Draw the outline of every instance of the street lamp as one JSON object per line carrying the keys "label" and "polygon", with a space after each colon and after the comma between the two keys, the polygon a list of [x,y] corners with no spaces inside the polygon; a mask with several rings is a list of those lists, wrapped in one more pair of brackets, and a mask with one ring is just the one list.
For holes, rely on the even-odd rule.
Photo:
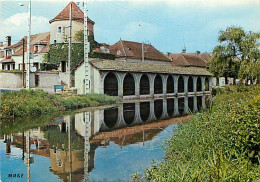
{"label": "street lamp", "polygon": [[30,89],[30,43],[31,27],[31,0],[29,0],[28,5],[28,29],[27,44],[27,63],[26,78],[26,89]]}

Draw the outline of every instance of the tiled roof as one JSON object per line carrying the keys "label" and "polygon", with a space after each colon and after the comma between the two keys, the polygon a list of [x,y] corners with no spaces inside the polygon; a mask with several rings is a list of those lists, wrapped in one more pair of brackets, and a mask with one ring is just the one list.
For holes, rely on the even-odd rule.
{"label": "tiled roof", "polygon": [[196,67],[206,67],[206,61],[205,61],[201,58],[195,53],[182,53],[176,54],[168,53],[166,56],[171,59],[172,59],[172,65],[175,66],[179,66]]}
{"label": "tiled roof", "polygon": [[[49,21],[51,24],[53,21],[64,20],[68,20],[69,18],[70,6],[72,3],[72,20],[76,20],[83,21],[84,19],[84,14],[81,10],[74,2],[70,2],[56,17]],[[94,24],[95,22],[88,18],[88,22],[90,22]]]}
{"label": "tiled roof", "polygon": [[14,48],[19,46],[22,45],[22,40],[21,40],[17,43],[6,47],[5,49]]}
{"label": "tiled roof", "polygon": [[[50,32],[44,32],[46,33],[42,33],[31,35],[31,42],[30,51],[33,52],[34,50],[34,45],[40,44],[41,46],[43,43],[46,44],[41,50],[41,51],[37,53],[44,53],[49,51],[50,34]],[[8,47],[6,48],[16,48],[16,49],[13,55],[15,56],[18,55],[22,55],[23,50],[22,45],[22,40],[19,41],[19,42],[15,44]],[[24,46],[25,52],[27,52],[27,36],[24,37],[25,41],[25,45]],[[18,45],[19,46],[14,46],[14,45]]]}
{"label": "tiled roof", "polygon": [[197,55],[206,62],[207,62],[211,59],[212,55],[213,54],[207,53],[204,53]]}
{"label": "tiled roof", "polygon": [[[121,57],[137,59],[142,59],[142,43],[121,40],[109,47],[110,52],[116,56],[117,57]],[[167,58],[159,51],[150,44],[144,44],[144,48],[145,52],[144,54],[144,58],[150,60],[167,61],[171,61]]]}
{"label": "tiled roof", "polygon": [[2,63],[14,63],[14,60],[12,59],[4,59],[0,61]]}
{"label": "tiled roof", "polygon": [[113,60],[103,60],[93,59],[95,60],[90,60],[91,64],[95,67],[100,70],[109,71],[107,70],[130,72],[136,72],[155,73],[159,73],[176,74],[197,75],[213,75],[204,68],[194,67],[177,67],[169,65],[163,65],[143,63],[133,63],[121,61]]}
{"label": "tiled roof", "polygon": [[0,51],[0,57],[4,57],[4,51]]}

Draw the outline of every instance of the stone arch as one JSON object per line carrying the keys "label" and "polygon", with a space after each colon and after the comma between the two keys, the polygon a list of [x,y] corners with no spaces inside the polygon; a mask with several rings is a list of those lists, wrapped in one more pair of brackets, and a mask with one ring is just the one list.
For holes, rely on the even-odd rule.
{"label": "stone arch", "polygon": [[132,124],[135,118],[135,103],[124,103],[123,106],[123,115],[124,121],[128,126],[129,124],[130,126],[131,122]]}
{"label": "stone arch", "polygon": [[180,93],[184,92],[184,81],[183,76],[180,75],[178,79],[178,92]]}
{"label": "stone arch", "polygon": [[169,117],[172,117],[174,112],[174,98],[170,98],[172,99],[167,99],[167,113]]}
{"label": "stone arch", "polygon": [[209,91],[209,78],[207,76],[205,79],[205,91]]}
{"label": "stone arch", "polygon": [[118,96],[118,79],[114,73],[109,72],[109,73],[105,75],[104,82],[104,94],[110,95],[113,96]]}
{"label": "stone arch", "polygon": [[131,95],[135,95],[135,82],[134,78],[132,74],[129,73],[125,75],[123,82],[123,96]]}
{"label": "stone arch", "polygon": [[163,83],[162,79],[160,75],[156,75],[155,79],[154,80],[154,94],[162,94],[163,92]]}
{"label": "stone arch", "polygon": [[197,107],[199,111],[202,109],[202,101],[203,97],[201,96],[197,96]]}
{"label": "stone arch", "polygon": [[140,79],[140,88],[139,86],[140,90],[140,95],[143,95],[150,94],[150,84],[148,76],[145,74],[143,74]]}
{"label": "stone arch", "polygon": [[109,129],[110,127],[110,129],[114,127],[116,124],[118,120],[118,108],[109,108],[111,109],[104,110],[104,122]]}
{"label": "stone arch", "polygon": [[156,118],[156,119],[160,119],[163,113],[163,100],[161,99],[159,100],[155,100],[154,103],[154,114]]}
{"label": "stone arch", "polygon": [[197,89],[198,93],[200,91],[202,91],[202,83],[201,85],[202,82],[200,77],[198,77],[197,80]]}
{"label": "stone arch", "polygon": [[174,81],[172,76],[170,74],[167,79],[167,91],[165,92],[170,93],[174,93]]}
{"label": "stone arch", "polygon": [[194,98],[192,97],[188,97],[188,104],[189,112],[193,112],[194,110]]}
{"label": "stone arch", "polygon": [[184,113],[184,97],[180,97],[182,98],[178,98],[178,110],[180,115],[183,115]]}
{"label": "stone arch", "polygon": [[189,76],[188,81],[188,92],[193,92],[193,81],[192,76]]}
{"label": "stone arch", "polygon": [[140,102],[140,117],[143,122],[147,121],[150,115],[150,102]]}

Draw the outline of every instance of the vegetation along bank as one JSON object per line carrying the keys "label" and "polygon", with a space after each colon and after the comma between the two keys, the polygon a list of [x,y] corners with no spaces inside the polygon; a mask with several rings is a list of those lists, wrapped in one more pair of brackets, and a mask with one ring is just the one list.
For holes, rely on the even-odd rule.
{"label": "vegetation along bank", "polygon": [[241,86],[215,90],[217,94],[213,99],[213,105],[212,109],[198,113],[191,119],[189,123],[181,125],[177,131],[173,135],[164,145],[166,153],[163,162],[157,162],[150,168],[146,170],[142,177],[137,174],[132,176],[135,181],[225,181],[260,181],[260,130],[259,126],[260,114],[260,85],[247,87]]}
{"label": "vegetation along bank", "polygon": [[77,109],[87,107],[91,107],[103,105],[113,104],[119,102],[121,98],[99,94],[77,95],[70,96],[66,95],[60,95],[50,94],[45,92],[41,90],[22,90],[15,92],[6,92],[1,94],[1,112],[2,118],[12,118],[26,116],[35,116],[46,113],[50,113],[63,111]]}

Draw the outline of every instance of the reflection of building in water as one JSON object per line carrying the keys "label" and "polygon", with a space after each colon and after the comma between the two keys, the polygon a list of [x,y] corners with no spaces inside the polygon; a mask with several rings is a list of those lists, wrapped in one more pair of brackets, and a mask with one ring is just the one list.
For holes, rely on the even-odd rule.
{"label": "reflection of building in water", "polygon": [[[163,99],[152,100],[148,100],[140,102],[124,103],[116,107],[105,109],[98,109],[80,113],[77,113],[73,116],[65,116],[56,120],[54,123],[41,127],[30,130],[31,135],[30,140],[31,149],[31,153],[43,156],[50,158],[50,171],[65,181],[70,180],[75,181],[79,181],[86,178],[88,172],[94,168],[95,151],[99,146],[106,145],[111,141],[121,146],[142,142],[150,140],[161,132],[164,127],[176,122],[180,122],[181,118],[168,119],[174,117],[187,114],[190,111],[194,112],[202,108],[205,108],[207,103],[204,98],[211,98],[202,94],[201,96],[180,97],[180,98],[175,97]],[[25,145],[23,133],[19,133],[15,135],[4,135],[4,139],[6,143],[6,152],[10,154],[11,150],[10,145],[15,145],[20,148],[24,148]],[[88,121],[88,126],[85,125]],[[161,122],[155,122],[159,120]]]}

